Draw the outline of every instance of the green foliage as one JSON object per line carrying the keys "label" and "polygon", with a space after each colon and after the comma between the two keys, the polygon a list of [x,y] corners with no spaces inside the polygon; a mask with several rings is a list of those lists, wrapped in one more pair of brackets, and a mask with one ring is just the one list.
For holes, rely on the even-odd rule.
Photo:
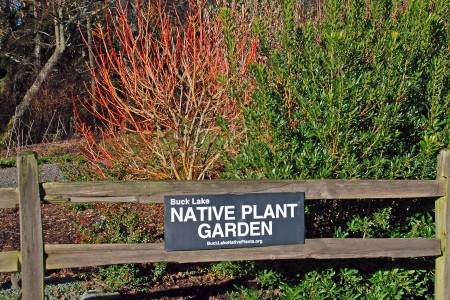
{"label": "green foliage", "polygon": [[257,282],[259,283],[262,288],[267,289],[273,289],[277,288],[281,284],[283,280],[283,275],[278,272],[277,271],[264,269],[264,270],[259,271],[256,275]]}
{"label": "green foliage", "polygon": [[[420,296],[426,296],[428,289],[427,283],[431,275],[422,270],[403,270],[399,269],[387,270],[380,270],[366,276],[362,275],[358,270],[352,269],[340,269],[338,273],[333,269],[328,269],[321,271],[312,271],[299,277],[302,281],[295,287],[285,289],[292,297],[297,291],[298,299],[384,299],[402,299],[411,295]],[[285,300],[283,291],[281,298]]]}
{"label": "green foliage", "polygon": [[[389,219],[391,215],[392,207],[387,207],[373,213],[371,217],[366,216],[362,218],[358,215],[348,222],[347,227],[348,227],[348,231],[356,233],[357,232],[361,233],[363,238],[368,238],[377,236],[381,237],[385,237],[384,234],[390,234],[391,225],[390,224]],[[378,232],[381,232],[381,236],[377,235]]]}
{"label": "green foliage", "polygon": [[[81,220],[79,226],[79,230],[82,236],[82,241],[89,243],[150,243],[156,241],[159,228],[155,226],[148,226],[152,224],[151,215],[146,211],[134,209],[136,208],[128,205],[106,204],[97,204],[96,209],[100,214],[99,219],[93,224]],[[78,208],[83,210],[83,207]]]}
{"label": "green foliage", "polygon": [[154,280],[161,279],[165,274],[166,276],[167,268],[167,263],[165,262],[158,262],[154,264],[153,277]]}
{"label": "green foliage", "polygon": [[[96,222],[92,223],[82,219],[80,220],[79,229],[82,241],[86,243],[151,243],[157,241],[161,229],[155,224],[150,211],[143,209],[138,209],[134,206],[127,205],[107,204],[97,204],[94,209],[100,213]],[[164,276],[166,272],[167,263],[157,263],[152,265],[127,264],[121,265],[113,265],[99,268],[91,275],[102,284],[106,290],[111,292],[118,291],[118,292],[141,291],[148,289],[149,285]],[[93,205],[80,205],[75,208],[80,211],[91,209]]]}
{"label": "green foliage", "polygon": [[16,159],[3,159],[1,160],[0,161],[0,168],[16,167]]}
{"label": "green foliage", "polygon": [[15,290],[9,289],[7,290],[0,290],[0,300],[20,300],[21,298],[21,292]]}
{"label": "green foliage", "polygon": [[[252,95],[252,104],[244,107],[246,138],[238,155],[230,158],[222,177],[231,178],[308,179],[433,179],[436,175],[436,158],[440,149],[450,146],[450,57],[448,46],[450,41],[448,1],[414,0],[403,2],[384,0],[325,1],[324,14],[313,21],[297,22],[293,1],[285,0],[281,5],[283,23],[274,43],[267,38],[268,26],[264,15],[253,24],[254,33],[260,34],[260,51],[266,62],[253,66],[253,75],[256,83]],[[315,222],[307,234],[311,237],[323,236],[333,231],[335,237],[434,237],[434,222],[430,206],[421,206],[421,202],[400,202],[368,201],[352,204],[337,201],[325,204],[319,201],[309,204],[308,224]],[[396,299],[412,297],[429,297],[433,294],[431,266],[426,269],[389,268],[368,274],[356,269],[311,271],[301,275],[301,283],[293,286],[290,282],[282,285],[280,299]],[[328,229],[322,226],[327,221]]]}
{"label": "green foliage", "polygon": [[372,215],[363,217],[357,215],[347,222],[345,231],[340,226],[335,230],[335,238],[354,237],[372,238],[375,237],[379,238],[398,237],[410,238],[415,237],[430,238],[435,237],[435,227],[434,218],[428,213],[416,213],[411,216],[406,217],[406,220],[400,220],[396,222],[392,222],[392,207],[384,207],[372,213]]}
{"label": "green foliage", "polygon": [[234,262],[228,261],[222,261],[224,262],[215,263],[211,265],[211,270],[215,275],[229,277],[227,278],[245,277],[249,275],[253,271],[255,267],[254,262],[250,261],[238,261]]}
{"label": "green foliage", "polygon": [[228,299],[235,300],[255,300],[264,299],[261,291],[259,290],[255,290],[242,286],[238,286],[240,287],[236,287],[237,291],[227,293],[227,295]]}
{"label": "green foliage", "polygon": [[[44,294],[45,292],[45,299],[50,300],[64,299],[69,300],[76,300],[80,299],[86,289],[86,283],[79,281],[74,281],[74,282],[55,284],[46,284]],[[10,289],[8,290],[0,290],[0,300],[17,300],[21,299],[21,292]]]}
{"label": "green foliage", "polygon": [[[428,299],[432,298],[429,294],[430,282],[433,274],[423,270],[412,270],[395,268],[387,270],[380,270],[372,273],[364,274],[355,269],[342,268],[338,270],[333,269],[315,270],[299,274],[297,283],[291,282],[286,283],[276,274],[276,281],[268,280],[276,285],[261,285],[263,289],[257,290],[242,286],[238,286],[234,292],[228,293],[229,299],[290,299],[294,300],[307,299],[368,299],[408,299],[413,296]],[[274,272],[266,270],[259,273],[264,278],[268,277],[273,279]],[[260,279],[257,280],[261,283]]]}
{"label": "green foliage", "polygon": [[65,299],[69,300],[70,299],[80,299],[86,289],[86,283],[79,281],[73,281],[75,282],[46,285],[45,288],[45,292],[46,296],[45,299],[52,300]]}
{"label": "green foliage", "polygon": [[106,291],[111,292],[140,291],[144,291],[148,288],[152,278],[146,275],[141,270],[140,266],[136,264],[124,264],[122,265],[113,265],[105,267],[99,268],[98,271],[94,274],[94,278],[100,281],[104,287]]}
{"label": "green foliage", "polygon": [[273,291],[277,289],[281,286],[284,279],[281,273],[276,271],[267,269],[262,269],[264,270],[259,270],[256,274],[256,281],[258,282],[260,289],[253,289],[243,286],[235,286],[236,291],[230,292],[227,294],[229,299],[244,299],[248,300],[265,299],[272,299],[277,298],[275,293]]}
{"label": "green foliage", "polygon": [[368,293],[372,299],[383,299],[387,298],[394,299],[403,299],[411,295],[419,296],[423,296],[427,295],[427,281],[422,276],[424,272],[423,270],[403,270],[396,269],[388,271],[382,270],[378,271],[369,278],[369,282]]}
{"label": "green foliage", "polygon": [[86,163],[86,158],[80,154],[76,154],[72,153],[70,154],[65,154],[61,155],[59,154],[46,156],[38,157],[38,164],[50,163],[54,163],[67,164],[67,163],[72,164],[70,163],[78,164],[82,164]]}
{"label": "green foliage", "polygon": [[[254,67],[254,76],[257,83],[252,99],[252,105],[245,109],[248,142],[242,146],[240,154],[228,166],[228,177],[249,178],[390,178],[434,178],[437,152],[440,148],[450,145],[449,53],[447,47],[449,42],[448,19],[448,7],[437,2],[412,0],[405,7],[390,1],[326,1],[325,21],[317,24],[307,23],[294,26],[291,1],[283,1],[284,25],[282,44],[269,55],[267,64]],[[264,32],[260,29],[254,32]]]}

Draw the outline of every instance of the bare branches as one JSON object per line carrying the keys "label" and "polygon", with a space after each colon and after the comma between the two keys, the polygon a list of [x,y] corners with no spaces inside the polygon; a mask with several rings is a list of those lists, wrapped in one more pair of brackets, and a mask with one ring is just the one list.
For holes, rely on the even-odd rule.
{"label": "bare branches", "polygon": [[[94,89],[90,91],[90,98],[80,102],[84,107],[101,125],[94,129],[81,122],[78,129],[88,140],[87,153],[101,175],[108,177],[106,170],[110,171],[119,163],[120,167],[114,176],[130,178],[153,178],[202,179],[210,176],[217,166],[221,151],[234,144],[239,137],[238,121],[241,117],[238,103],[239,99],[231,93],[231,87],[236,84],[245,76],[248,64],[255,60],[256,41],[251,42],[247,34],[240,36],[249,47],[239,47],[236,57],[240,57],[236,66],[231,63],[220,19],[207,15],[202,4],[191,0],[184,24],[176,26],[158,0],[143,4],[138,1],[134,12],[136,20],[129,20],[131,6],[117,6],[115,14],[107,9],[108,22],[105,27],[97,26],[92,33],[93,43],[91,49],[94,59],[94,67],[89,68],[94,81]],[[99,130],[100,140],[94,135],[93,130]]]}

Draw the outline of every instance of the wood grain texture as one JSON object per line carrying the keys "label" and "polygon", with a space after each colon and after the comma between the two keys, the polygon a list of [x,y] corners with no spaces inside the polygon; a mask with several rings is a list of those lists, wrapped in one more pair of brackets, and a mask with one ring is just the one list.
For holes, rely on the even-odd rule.
{"label": "wood grain texture", "polygon": [[0,209],[7,208],[14,208],[18,206],[19,204],[17,190],[16,188],[0,188]]}
{"label": "wood grain texture", "polygon": [[45,200],[52,202],[71,202],[75,203],[92,202],[124,202],[147,203],[163,203],[163,195],[216,194],[270,193],[279,192],[305,192],[306,200],[323,199],[377,199],[400,198],[425,198],[439,197],[444,195],[444,181],[439,180],[304,180],[213,180],[209,181],[140,181],[118,182],[81,182],[43,183],[43,189],[45,193]]}
{"label": "wood grain texture", "polygon": [[9,251],[5,252],[0,252],[0,272],[8,273],[11,272],[17,272],[19,268],[18,269],[19,261],[19,256],[20,252],[16,251]]}
{"label": "wood grain texture", "polygon": [[412,239],[309,239],[302,245],[293,245],[229,249],[165,252],[163,244],[108,244],[46,245],[45,249],[48,256],[46,263],[46,269],[54,269],[128,263],[173,262],[179,263],[248,260],[299,259],[312,258],[317,259],[364,258],[391,257],[395,258],[414,257],[437,256],[441,254],[440,239]]}
{"label": "wood grain texture", "polygon": [[21,263],[22,285],[22,299],[44,299],[44,248],[42,228],[42,222],[41,205],[39,191],[39,187],[38,168],[36,154],[31,152],[23,152],[17,157],[18,173],[18,186],[20,219],[21,247]]}
{"label": "wood grain texture", "polygon": [[436,259],[435,291],[435,299],[443,299],[450,300],[450,240],[448,236],[450,233],[450,188],[450,149],[446,149],[440,152],[438,159],[438,163],[437,178],[445,181],[445,195],[436,201],[435,215],[436,221],[436,237],[441,239],[442,255]]}

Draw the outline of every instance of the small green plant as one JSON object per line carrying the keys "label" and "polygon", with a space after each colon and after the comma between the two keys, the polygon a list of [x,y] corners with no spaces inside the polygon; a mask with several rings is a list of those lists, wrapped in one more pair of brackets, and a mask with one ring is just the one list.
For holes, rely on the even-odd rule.
{"label": "small green plant", "polygon": [[49,284],[45,286],[45,299],[50,300],[57,300],[61,299],[70,300],[76,300],[80,299],[84,292],[86,291],[87,287],[86,283],[81,281],[75,281],[73,282],[67,283],[53,284]]}
{"label": "small green plant", "polygon": [[[157,224],[155,208],[158,206],[142,206],[138,208],[134,205],[114,204],[95,204],[94,206],[90,205],[82,205],[75,208],[81,212],[91,209],[95,209],[99,214],[96,220],[90,221],[81,218],[79,222],[80,242],[89,243],[147,243],[156,242],[162,233],[162,228]],[[147,288],[152,283],[161,278],[165,275],[167,263],[158,263],[154,265],[127,264],[121,265],[115,265],[104,267],[100,267],[92,276],[104,285],[105,290],[112,292],[117,291],[121,292],[128,291],[142,291]]]}
{"label": "small green plant", "polygon": [[154,264],[153,276],[153,280],[155,281],[162,278],[166,275],[167,271],[167,263],[165,262],[158,262]]}
{"label": "small green plant", "polygon": [[253,271],[255,267],[254,262],[250,261],[239,261],[235,262],[227,261],[216,263],[211,265],[211,271],[215,274],[219,276],[224,276],[229,278],[244,277],[248,276]]}
{"label": "small green plant", "polygon": [[296,285],[290,284],[283,284],[280,288],[279,299],[369,299],[408,299],[414,295],[415,297],[433,298],[429,294],[431,273],[423,270],[410,270],[395,268],[388,270],[380,270],[373,273],[365,274],[361,274],[359,270],[344,268],[337,272],[333,269],[329,269],[318,271],[314,270],[306,273],[299,276],[300,283]]}
{"label": "small green plant", "polygon": [[0,300],[19,300],[23,297],[21,297],[21,292],[19,291],[14,290],[10,289],[6,289],[8,290],[0,290]]}
{"label": "small green plant", "polygon": [[407,216],[405,220],[399,219],[395,222],[390,220],[393,218],[392,207],[385,207],[371,214],[373,215],[361,217],[359,214],[353,217],[347,222],[345,230],[340,226],[335,230],[334,237],[338,238],[353,237],[371,238],[375,237],[380,238],[386,237],[397,238],[411,238],[415,237],[430,238],[435,237],[435,224],[434,219],[428,212],[424,213],[416,213],[411,216]]}
{"label": "small green plant", "polygon": [[16,159],[1,159],[0,162],[0,168],[15,167],[16,167]]}
{"label": "small green plant", "polygon": [[256,279],[260,285],[262,289],[269,289],[267,290],[275,289],[281,285],[283,281],[283,276],[278,272],[271,270],[264,269],[256,273]]}
{"label": "small green plant", "polygon": [[234,300],[254,300],[267,299],[271,299],[269,298],[265,298],[262,291],[260,290],[254,290],[244,286],[235,286],[236,291],[231,292],[227,294],[228,298]]}
{"label": "small green plant", "polygon": [[431,298],[428,292],[429,287],[428,278],[423,274],[427,273],[423,270],[402,270],[397,268],[392,270],[381,270],[374,273],[368,280],[366,294],[368,299],[407,299],[413,295],[418,296],[427,296]]}
{"label": "small green plant", "polygon": [[133,291],[140,292],[149,288],[149,284],[153,282],[151,277],[145,275],[141,272],[142,268],[140,265],[134,264],[124,264],[122,265],[113,265],[99,268],[97,272],[92,275],[100,282],[101,282],[106,291],[111,292],[118,292]]}
{"label": "small green plant", "polygon": [[360,233],[363,238],[368,238],[377,236],[380,237],[385,237],[389,234],[391,229],[389,220],[391,216],[392,209],[391,207],[383,208],[379,211],[374,212],[371,217],[361,217],[358,215],[351,220],[347,223],[348,231],[354,233]]}
{"label": "small green plant", "polygon": [[[57,300],[61,299],[70,300],[76,300],[80,299],[87,287],[86,283],[81,281],[73,281],[73,282],[54,284],[46,284],[44,292],[46,300]],[[19,300],[22,298],[21,292],[11,289],[6,290],[0,290],[0,300]]]}
{"label": "small green plant", "polygon": [[98,204],[94,207],[99,213],[99,217],[95,222],[91,223],[81,219],[79,225],[79,229],[82,241],[89,243],[148,243],[157,241],[162,229],[154,222],[153,217],[154,211],[148,208],[142,207],[139,209],[132,205],[110,204]]}
{"label": "small green plant", "polygon": [[408,228],[407,232],[403,237],[409,238],[422,237],[431,238],[436,236],[436,229],[434,217],[429,213],[417,213],[407,218],[407,224]]}

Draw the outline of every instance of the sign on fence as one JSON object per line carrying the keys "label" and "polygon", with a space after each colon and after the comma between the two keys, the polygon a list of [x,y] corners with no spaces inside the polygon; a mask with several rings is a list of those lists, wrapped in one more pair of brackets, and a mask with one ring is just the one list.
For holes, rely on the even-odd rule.
{"label": "sign on fence", "polygon": [[233,194],[213,195],[164,196],[165,211],[165,251],[251,247],[295,244],[304,243],[304,193],[267,193],[265,194],[251,194],[237,195]]}

